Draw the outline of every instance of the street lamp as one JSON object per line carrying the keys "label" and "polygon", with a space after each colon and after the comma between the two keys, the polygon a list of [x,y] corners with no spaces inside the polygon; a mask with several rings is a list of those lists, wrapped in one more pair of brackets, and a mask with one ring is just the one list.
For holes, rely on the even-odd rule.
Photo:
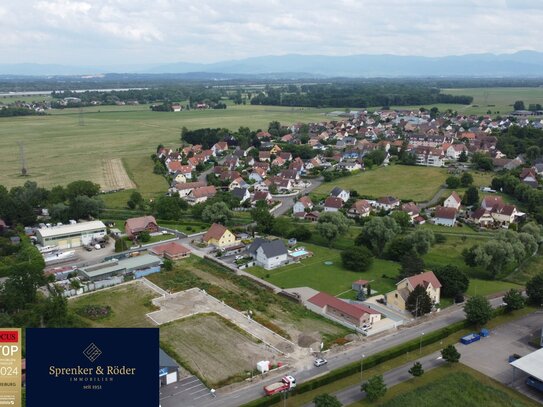
{"label": "street lamp", "polygon": [[365,357],[365,354],[362,354],[361,365],[361,375],[360,377],[362,382],[363,370],[363,361]]}
{"label": "street lamp", "polygon": [[422,348],[422,339],[424,335],[424,332],[421,332],[420,341],[419,351],[419,355],[421,354]]}

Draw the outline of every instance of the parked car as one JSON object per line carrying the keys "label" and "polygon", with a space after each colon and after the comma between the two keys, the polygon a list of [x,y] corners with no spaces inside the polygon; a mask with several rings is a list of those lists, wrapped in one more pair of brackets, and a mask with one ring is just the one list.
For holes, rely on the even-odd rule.
{"label": "parked car", "polygon": [[239,260],[244,259],[245,256],[241,255],[237,255],[236,257],[235,255],[235,260]]}
{"label": "parked car", "polygon": [[323,358],[318,358],[314,361],[314,365],[317,367],[323,366],[323,365],[327,364],[327,360]]}
{"label": "parked car", "polygon": [[371,329],[371,325],[366,323],[364,323],[363,325],[362,323],[361,329],[363,330],[367,330]]}

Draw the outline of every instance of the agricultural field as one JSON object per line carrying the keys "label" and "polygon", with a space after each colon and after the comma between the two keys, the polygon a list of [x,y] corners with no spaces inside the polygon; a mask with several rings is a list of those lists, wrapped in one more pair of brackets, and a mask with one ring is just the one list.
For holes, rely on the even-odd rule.
{"label": "agricultural field", "polygon": [[[224,127],[235,130],[244,125],[252,129],[267,128],[269,122],[277,120],[285,124],[326,120],[325,113],[332,109],[296,108],[242,105],[229,107],[224,110],[188,111],[175,113],[152,112],[147,105],[135,106],[101,106],[84,108],[81,117],[78,109],[55,110],[50,115],[7,118],[0,118],[0,149],[4,152],[0,165],[0,184],[9,187],[20,185],[27,180],[33,180],[45,187],[64,185],[72,181],[81,179],[90,180],[105,186],[103,160],[122,159],[129,176],[144,195],[156,193],[158,185],[166,189],[165,180],[157,184],[157,176],[152,175],[152,164],[149,158],[159,144],[175,146],[179,143],[181,128]],[[24,142],[28,176],[22,178],[18,142]],[[142,165],[151,169],[140,170]]]}
{"label": "agricultural field", "polygon": [[266,347],[240,328],[216,314],[206,314],[187,318],[164,325],[160,329],[161,343],[166,344],[165,348],[179,361],[192,372],[197,374],[211,388],[221,387],[230,382],[246,379],[248,373],[254,368],[256,361],[261,360],[274,360],[275,354],[265,348]]}
{"label": "agricultural field", "polygon": [[[68,300],[69,308],[81,317],[83,321],[93,327],[151,327],[155,325],[144,315],[156,309],[151,302],[153,298],[157,297],[157,293],[142,285],[133,283],[102,290],[72,299]],[[88,306],[109,306],[111,309],[110,315],[103,318],[93,319],[82,317],[78,311]]]}
{"label": "agricultural field", "polygon": [[399,407],[439,407],[443,406],[452,407],[478,406],[493,407],[505,406],[520,407],[530,407],[539,405],[537,402],[461,364],[436,368],[418,378],[414,378],[389,389],[384,398],[373,403],[364,400],[351,405],[351,407],[360,406]]}
{"label": "agricultural field", "polygon": [[[313,253],[313,257],[301,261],[301,263],[289,265],[273,270],[268,270],[258,267],[250,267],[247,271],[276,285],[283,288],[301,287],[305,286],[334,295],[346,294],[350,292],[352,282],[359,279],[370,280],[371,288],[382,294],[395,289],[395,283],[399,268],[399,264],[394,262],[375,258],[371,267],[368,271],[361,273],[346,270],[342,265],[340,251],[309,244],[304,244],[305,248]],[[331,262],[331,264],[324,263]]]}
{"label": "agricultural field", "polygon": [[[460,114],[486,115],[490,109],[492,116],[502,115],[506,115],[512,111],[514,102],[518,100],[524,101],[526,108],[531,103],[542,103],[543,99],[543,88],[539,87],[495,87],[493,88],[470,88],[448,89],[442,89],[440,93],[455,95],[465,95],[472,96],[474,99],[471,105],[447,104],[440,104],[404,106],[391,106],[392,109],[411,110],[417,110],[421,107],[429,109],[435,106],[442,112],[449,109],[456,111]],[[374,107],[374,109],[382,108],[381,106]]]}

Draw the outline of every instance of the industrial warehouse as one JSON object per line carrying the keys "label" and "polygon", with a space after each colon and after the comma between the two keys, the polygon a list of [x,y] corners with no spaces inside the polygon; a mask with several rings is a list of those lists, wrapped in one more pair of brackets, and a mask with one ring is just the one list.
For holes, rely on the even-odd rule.
{"label": "industrial warehouse", "polygon": [[58,246],[59,249],[73,248],[91,244],[97,240],[103,239],[106,235],[106,227],[104,223],[100,221],[89,221],[91,222],[73,223],[64,225],[48,227],[37,229],[36,234],[38,242],[43,246]]}

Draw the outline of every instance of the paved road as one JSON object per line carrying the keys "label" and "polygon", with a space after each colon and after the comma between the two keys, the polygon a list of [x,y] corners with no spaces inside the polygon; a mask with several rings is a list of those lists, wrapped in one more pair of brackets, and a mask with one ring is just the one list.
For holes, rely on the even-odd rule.
{"label": "paved road", "polygon": [[441,187],[436,193],[432,198],[432,199],[426,202],[422,202],[417,205],[422,209],[423,209],[434,206],[438,203],[444,193],[447,189],[446,187]]}
{"label": "paved road", "polygon": [[[293,207],[295,202],[294,197],[274,198],[274,199],[282,202],[282,206],[273,212],[274,217],[279,217],[287,212]],[[323,183],[323,177],[317,177],[319,178],[307,179],[312,183],[309,187],[302,190],[298,195],[303,195],[309,193],[315,189]]]}
{"label": "paved road", "polygon": [[[388,388],[408,380],[412,378],[408,371],[412,367],[414,362],[409,362],[399,367],[389,371],[383,375],[384,381]],[[367,377],[362,376],[360,384],[358,384],[348,387],[341,391],[334,394],[344,406],[350,405],[366,397],[365,393],[361,391],[361,386],[362,380],[367,380]],[[439,351],[418,360],[422,365],[425,372],[429,371],[445,363],[441,356]],[[314,403],[312,402],[303,407],[313,407]]]}
{"label": "paved road", "polygon": [[[316,369],[312,364],[312,360],[308,359],[307,364],[302,368],[283,371],[282,374],[292,374],[299,383],[309,380],[329,371],[347,364],[360,361],[362,354],[368,356],[382,351],[413,339],[420,338],[423,333],[433,331],[450,325],[464,319],[463,307],[455,305],[414,327],[403,327],[391,334],[349,347],[337,354],[327,355],[328,365]],[[187,404],[186,400],[177,400],[175,396],[161,404],[165,407],[171,407],[175,406],[192,407],[208,406],[217,407],[236,407],[255,399],[263,396],[263,386],[277,381],[278,377],[270,377],[236,390],[227,392],[222,390],[217,391],[217,398],[196,400],[191,404]],[[495,307],[502,303],[502,297],[491,299],[491,304]]]}

